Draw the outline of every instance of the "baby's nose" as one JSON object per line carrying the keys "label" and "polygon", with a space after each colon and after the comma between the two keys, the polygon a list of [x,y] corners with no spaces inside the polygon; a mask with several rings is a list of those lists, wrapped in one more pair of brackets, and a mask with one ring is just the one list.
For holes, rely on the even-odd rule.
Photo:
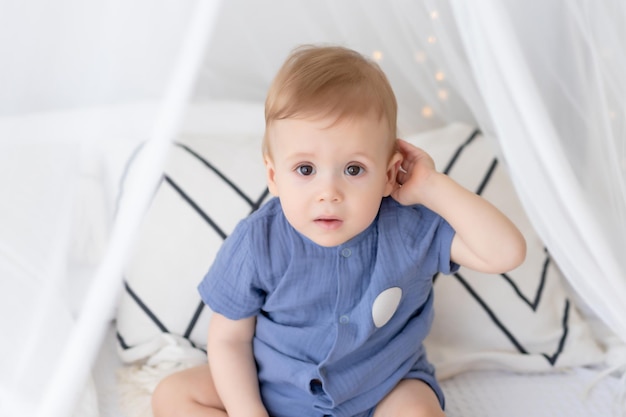
{"label": "baby's nose", "polygon": [[343,198],[343,193],[340,187],[337,182],[334,178],[329,178],[321,181],[320,186],[318,199],[319,201],[334,202],[340,202]]}

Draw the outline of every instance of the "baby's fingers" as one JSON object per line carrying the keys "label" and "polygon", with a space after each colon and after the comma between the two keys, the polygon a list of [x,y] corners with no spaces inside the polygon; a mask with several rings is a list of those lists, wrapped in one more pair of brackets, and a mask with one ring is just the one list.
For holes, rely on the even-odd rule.
{"label": "baby's fingers", "polygon": [[397,140],[400,152],[407,158],[412,158],[413,159],[418,158],[427,153],[422,149],[402,139]]}
{"label": "baby's fingers", "polygon": [[398,147],[404,158],[402,166],[405,170],[410,171],[410,166],[420,164],[430,168],[434,168],[434,162],[428,153],[424,150],[412,144],[401,139],[398,139]]}

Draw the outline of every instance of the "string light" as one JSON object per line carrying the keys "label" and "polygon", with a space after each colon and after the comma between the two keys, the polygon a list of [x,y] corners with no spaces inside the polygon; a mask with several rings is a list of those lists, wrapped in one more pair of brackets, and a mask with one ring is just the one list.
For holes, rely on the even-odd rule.
{"label": "string light", "polygon": [[383,56],[382,52],[378,50],[374,50],[376,51],[373,51],[372,56],[373,59],[378,62],[382,60]]}
{"label": "string light", "polygon": [[[421,112],[422,117],[429,119],[434,116],[434,112],[431,106],[426,105],[422,107]],[[419,63],[425,63],[427,56],[423,51],[417,51],[415,54],[415,61]],[[439,89],[437,95],[441,101],[446,101],[449,95],[447,89]],[[429,35],[427,38],[427,44],[433,45],[437,43],[437,37],[434,35]],[[440,82],[445,79],[445,74],[441,71],[437,71],[435,74],[435,79]],[[436,20],[439,18],[439,14],[438,10],[431,10],[429,14],[431,20]]]}

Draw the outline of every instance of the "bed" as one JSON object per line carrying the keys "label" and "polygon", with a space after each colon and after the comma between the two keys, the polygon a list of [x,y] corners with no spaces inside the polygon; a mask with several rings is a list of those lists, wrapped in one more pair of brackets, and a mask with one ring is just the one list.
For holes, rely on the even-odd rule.
{"label": "bed", "polygon": [[[436,277],[435,323],[426,345],[447,397],[447,412],[450,417],[518,415],[549,416],[617,416],[624,384],[616,374],[601,375],[610,364],[609,353],[623,352],[623,344],[607,345],[609,338],[596,336],[607,330],[570,289],[563,276],[530,225],[490,141],[475,126],[456,123],[405,137],[430,152],[440,169],[495,203],[517,223],[527,239],[529,250],[526,262],[505,277],[486,276],[462,270],[454,277]],[[223,239],[241,218],[267,199],[259,147],[263,126],[263,103],[244,101],[209,101],[190,104],[180,134],[173,143],[164,171],[164,176],[141,227],[137,244],[125,269],[118,308],[105,319],[107,331],[76,416],[127,417],[149,417],[149,392],[166,372],[204,361],[203,345],[210,313],[201,303],[195,288]],[[36,137],[41,132],[54,132],[59,146],[70,144],[79,124],[97,120],[109,128],[97,132],[110,140],[99,142],[103,149],[82,154],[82,173],[79,179],[81,216],[72,247],[72,259],[80,259],[70,281],[72,307],[78,313],[92,271],[87,261],[97,262],[106,246],[106,218],[115,207],[101,205],[113,194],[118,205],[126,196],[125,183],[142,152],[143,131],[155,108],[148,102],[129,106],[64,112],[14,119],[0,127],[20,137]],[[132,119],[131,129],[119,129]]]}
{"label": "bed", "polygon": [[[619,410],[620,381],[614,374],[600,377],[607,366],[605,341],[598,338],[592,326],[599,326],[576,297],[527,220],[490,141],[473,126],[457,123],[407,137],[410,141],[429,150],[439,168],[499,206],[517,223],[528,241],[529,253],[525,263],[505,277],[487,276],[462,269],[457,276],[435,278],[436,318],[427,346],[447,397],[447,412],[450,417],[485,416],[567,416],[611,415]],[[204,360],[203,347],[210,311],[200,303],[195,287],[224,238],[240,218],[267,199],[258,147],[263,128],[262,103],[218,101],[194,103],[187,111],[184,126],[173,145],[163,178],[140,230],[139,239],[125,272],[122,294],[93,371],[101,417],[149,417],[148,394],[161,377],[172,371]],[[119,180],[116,190],[124,199],[124,177],[132,174],[133,164],[141,155],[141,140],[113,152],[126,163],[113,165],[108,173]]]}

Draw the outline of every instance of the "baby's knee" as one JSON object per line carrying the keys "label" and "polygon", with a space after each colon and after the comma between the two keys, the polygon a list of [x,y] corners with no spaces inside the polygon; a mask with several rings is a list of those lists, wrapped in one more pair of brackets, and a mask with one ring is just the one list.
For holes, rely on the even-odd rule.
{"label": "baby's knee", "polygon": [[157,385],[153,391],[151,398],[151,404],[153,415],[155,417],[174,417],[177,405],[177,401],[180,401],[180,376],[176,373],[164,377]]}
{"label": "baby's knee", "polygon": [[392,414],[388,415],[395,417],[446,417],[444,411],[439,407],[434,407],[430,404],[418,403],[412,403],[412,404],[401,407]]}
{"label": "baby's knee", "polygon": [[441,408],[437,407],[433,407],[426,404],[421,404],[423,405],[418,405],[415,409],[411,410],[407,410],[406,416],[415,417],[446,417],[444,412]]}
{"label": "baby's knee", "polygon": [[438,397],[430,386],[421,380],[411,379],[407,379],[402,381],[380,402],[375,411],[374,417],[445,417],[445,414],[441,408]]}
{"label": "baby's knee", "polygon": [[203,415],[209,410],[223,410],[223,406],[218,396],[212,381],[211,373],[208,365],[204,364],[177,372],[162,379],[158,384],[152,394],[152,408],[154,417],[185,417],[191,415]]}

